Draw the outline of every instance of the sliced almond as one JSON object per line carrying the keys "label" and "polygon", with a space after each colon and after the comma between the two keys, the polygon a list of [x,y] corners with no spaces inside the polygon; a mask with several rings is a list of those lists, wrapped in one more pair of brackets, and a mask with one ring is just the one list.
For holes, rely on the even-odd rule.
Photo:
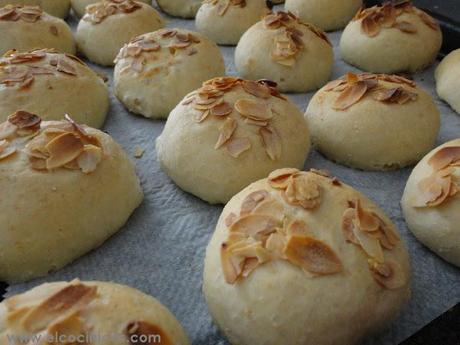
{"label": "sliced almond", "polygon": [[228,284],[234,284],[242,273],[244,264],[244,258],[239,256],[233,255],[228,251],[228,245],[224,242],[221,247],[220,255],[221,259],[221,263],[225,279]]}
{"label": "sliced almond", "polygon": [[46,164],[48,170],[55,169],[61,167],[75,159],[82,153],[84,149],[84,145],[79,137],[72,133],[65,133],[58,136],[49,142],[46,146],[46,148],[49,153],[50,157],[47,159]]}
{"label": "sliced almond", "polygon": [[407,276],[406,278],[399,263],[393,260],[388,260],[384,263],[380,263],[370,259],[369,262],[369,267],[376,282],[384,288],[392,290],[401,288],[406,285],[407,281]]}
{"label": "sliced almond", "polygon": [[357,224],[361,231],[370,232],[376,231],[378,230],[380,226],[380,222],[379,218],[375,217],[373,213],[371,212],[366,211],[362,206],[361,202],[358,198],[356,205],[356,218]]}
{"label": "sliced almond", "polygon": [[275,199],[271,198],[272,199],[267,199],[262,201],[255,206],[252,210],[253,215],[254,214],[263,215],[268,215],[276,219],[280,222],[283,221],[284,217],[285,217],[283,205]]}
{"label": "sliced almond", "polygon": [[402,21],[394,23],[393,27],[400,30],[401,32],[408,33],[412,34],[417,32],[417,28],[412,24],[406,21]]}
{"label": "sliced almond", "polygon": [[304,221],[300,220],[295,220],[291,222],[290,222],[287,229],[287,234],[290,236],[310,236],[311,232],[307,225]]}
{"label": "sliced almond", "polygon": [[270,107],[266,104],[260,101],[255,101],[251,99],[240,99],[235,102],[234,106],[237,111],[242,115],[246,117],[252,118],[252,119],[261,121],[270,119],[273,117],[273,113]]}
{"label": "sliced almond", "polygon": [[355,83],[346,87],[335,100],[333,104],[333,109],[340,110],[345,110],[360,101],[366,93],[368,89],[368,87],[366,83],[362,81],[359,81]]}
{"label": "sliced almond", "polygon": [[288,241],[285,248],[284,253],[289,261],[293,264],[298,266],[307,271],[316,274],[325,275],[337,273],[343,270],[342,263],[335,253],[328,245],[323,242],[307,236],[291,236]]}
{"label": "sliced almond", "polygon": [[26,111],[18,110],[20,111],[17,111],[13,114],[8,117],[8,122],[18,127],[18,129],[28,129],[40,127],[41,119],[38,115],[33,114]]}
{"label": "sliced almond", "polygon": [[236,138],[234,137],[229,140],[228,141],[225,146],[227,150],[227,151],[232,157],[237,158],[243,153],[251,148],[251,143],[249,139],[247,138]]}
{"label": "sliced almond", "polygon": [[284,253],[284,249],[286,245],[286,241],[284,236],[281,234],[277,232],[276,232],[269,235],[266,241],[266,248],[273,256],[277,258],[286,259],[286,257]]}
{"label": "sliced almond", "polygon": [[287,188],[289,182],[289,178],[293,175],[299,172],[299,170],[295,168],[281,168],[283,169],[278,169],[270,173],[268,177],[268,181],[271,187],[278,189],[283,189]]}
{"label": "sliced almond", "polygon": [[[230,117],[227,117],[224,123],[219,129],[220,134],[214,148],[218,149],[221,147],[231,138],[235,131],[237,127],[237,121]],[[212,111],[211,109],[211,113],[212,115]]]}
{"label": "sliced almond", "polygon": [[225,102],[223,102],[221,103],[216,105],[210,109],[211,113],[210,114],[214,116],[226,116],[230,114],[233,110],[229,103]]}
{"label": "sliced almond", "polygon": [[253,192],[246,196],[241,205],[240,214],[241,215],[245,215],[251,213],[255,207],[269,196],[269,193],[265,190],[260,190]]}
{"label": "sliced almond", "polygon": [[8,121],[6,121],[0,124],[0,140],[6,139],[11,137],[15,134],[18,129],[18,127],[10,122]]}
{"label": "sliced almond", "polygon": [[239,218],[230,226],[229,231],[232,232],[238,232],[257,239],[261,236],[270,234],[275,231],[279,223],[277,219],[273,217],[265,215],[249,214]]}
{"label": "sliced almond", "polygon": [[372,236],[365,232],[360,230],[357,225],[353,229],[353,233],[356,238],[367,255],[374,259],[378,262],[383,262],[384,258],[383,251],[379,239]]}
{"label": "sliced almond", "polygon": [[428,164],[433,167],[433,169],[437,170],[441,170],[454,163],[460,162],[460,146],[446,146],[437,151],[428,161]]}
{"label": "sliced almond", "polygon": [[281,140],[274,128],[268,127],[261,127],[259,130],[259,134],[261,135],[262,141],[265,148],[267,154],[271,160],[277,160],[281,157],[282,149]]}
{"label": "sliced almond", "polygon": [[82,153],[78,157],[76,161],[77,165],[81,169],[83,173],[88,174],[95,171],[97,167],[97,165],[101,162],[102,158],[102,149],[94,145],[85,145]]}

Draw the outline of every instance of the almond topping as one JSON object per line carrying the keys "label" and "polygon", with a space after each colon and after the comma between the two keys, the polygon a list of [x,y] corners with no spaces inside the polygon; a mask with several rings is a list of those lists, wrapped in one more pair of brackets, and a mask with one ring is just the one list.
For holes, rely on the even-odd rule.
{"label": "almond topping", "polygon": [[407,279],[403,274],[401,266],[396,261],[392,260],[388,260],[384,263],[379,263],[369,258],[369,265],[372,275],[376,282],[384,288],[392,290],[397,289],[403,287],[407,283]]}
{"label": "almond topping", "polygon": [[218,140],[214,148],[218,149],[222,146],[231,138],[237,127],[237,122],[232,118],[226,118],[225,122],[224,123],[220,128],[219,130],[220,132]]}
{"label": "almond topping", "polygon": [[434,170],[441,170],[449,166],[460,162],[460,146],[446,146],[437,151],[428,161],[428,164],[433,167]]}
{"label": "almond topping", "polygon": [[363,81],[359,81],[354,84],[347,86],[340,94],[336,99],[333,104],[333,109],[340,110],[345,110],[361,100],[362,97],[364,96],[368,89],[367,85]]}
{"label": "almond topping", "polygon": [[46,148],[49,153],[50,157],[46,161],[46,165],[48,170],[49,170],[61,167],[75,159],[82,153],[84,149],[84,145],[79,137],[72,133],[66,133],[56,137],[47,144]]}
{"label": "almond topping", "polygon": [[259,101],[255,101],[251,99],[240,99],[234,105],[236,110],[242,115],[249,118],[256,120],[268,120],[272,118],[273,114],[271,108],[266,104]]}
{"label": "almond topping", "polygon": [[95,171],[97,167],[97,165],[101,162],[102,158],[102,149],[94,145],[85,145],[82,153],[78,157],[76,161],[77,165],[81,169],[83,173],[88,174]]}
{"label": "almond topping", "polygon": [[282,153],[282,149],[281,142],[280,138],[276,131],[272,128],[266,127],[261,127],[259,130],[259,134],[261,135],[263,144],[265,148],[267,154],[271,160],[276,160],[280,158]]}
{"label": "almond topping", "polygon": [[228,140],[225,146],[227,150],[227,151],[232,157],[237,158],[243,153],[251,148],[251,143],[249,139],[247,138],[230,138],[232,139]]}
{"label": "almond topping", "polygon": [[9,122],[14,125],[19,129],[35,129],[40,127],[41,119],[40,117],[34,114],[24,111],[18,110],[20,111],[17,111],[13,114],[8,117],[8,122]]}
{"label": "almond topping", "polygon": [[298,266],[307,271],[316,274],[324,275],[337,273],[343,270],[342,265],[340,260],[332,249],[324,243],[311,237],[305,236],[291,236],[288,241],[285,248],[284,253],[289,261],[293,264]]}
{"label": "almond topping", "polygon": [[230,114],[233,110],[233,108],[227,102],[223,102],[221,103],[216,105],[210,109],[210,114],[214,116],[225,116]]}
{"label": "almond topping", "polygon": [[97,287],[90,287],[80,283],[76,284],[72,284],[65,287],[32,309],[25,316],[22,321],[24,328],[28,331],[36,333],[43,330],[53,321],[64,314],[73,311],[77,311],[86,306],[96,297]]}
{"label": "almond topping", "polygon": [[295,168],[281,168],[283,169],[278,169],[269,174],[268,179],[270,186],[276,189],[283,189],[287,188],[289,181],[289,177],[299,172],[299,170]]}
{"label": "almond topping", "polygon": [[278,221],[274,218],[270,216],[264,215],[250,214],[241,217],[231,225],[230,229],[229,227],[230,232],[238,232],[254,238],[256,238],[262,235],[266,235],[270,233],[275,231]]}
{"label": "almond topping", "polygon": [[259,190],[254,192],[253,192],[246,196],[246,197],[243,201],[241,207],[240,215],[250,214],[252,210],[260,203],[266,198],[269,196],[268,192],[264,190]]}

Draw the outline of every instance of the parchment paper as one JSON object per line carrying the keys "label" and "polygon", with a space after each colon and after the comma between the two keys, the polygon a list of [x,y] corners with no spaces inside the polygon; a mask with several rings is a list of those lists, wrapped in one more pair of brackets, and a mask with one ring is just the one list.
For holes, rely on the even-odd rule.
{"label": "parchment paper", "polygon": [[[160,169],[156,157],[154,142],[163,129],[164,121],[151,120],[130,114],[112,94],[111,108],[104,128],[129,152],[136,164],[145,195],[144,202],[134,213],[124,228],[100,247],[59,271],[44,278],[27,283],[11,286],[8,295],[19,293],[43,282],[74,279],[112,281],[132,286],[154,296],[169,308],[184,326],[194,345],[221,345],[228,344],[213,324],[209,315],[201,292],[203,264],[206,246],[212,234],[222,207],[210,205],[180,190]],[[365,345],[392,345],[401,342],[448,309],[460,301],[460,269],[445,262],[420,244],[408,230],[404,222],[399,202],[411,168],[393,172],[362,172],[332,163],[313,150],[305,163],[305,168],[327,169],[339,178],[367,195],[383,208],[398,227],[410,251],[413,271],[412,284],[413,296],[408,306],[396,322],[388,329],[373,338],[366,340]],[[432,95],[442,115],[442,126],[437,145],[460,136],[460,117],[437,97],[434,87],[433,67],[415,76],[415,80]],[[334,45],[335,61],[333,75],[334,79],[349,71],[358,71],[342,61],[338,47],[340,32],[328,34]],[[236,75],[233,58],[234,47],[222,47],[228,75]],[[291,99],[304,111],[313,93],[290,95]],[[169,18],[168,27],[183,27],[194,29],[194,20],[180,20]],[[95,69],[108,75],[112,87],[112,69],[92,65]],[[141,159],[133,158],[136,145],[146,150]],[[71,24],[75,28],[76,19],[70,19]]]}

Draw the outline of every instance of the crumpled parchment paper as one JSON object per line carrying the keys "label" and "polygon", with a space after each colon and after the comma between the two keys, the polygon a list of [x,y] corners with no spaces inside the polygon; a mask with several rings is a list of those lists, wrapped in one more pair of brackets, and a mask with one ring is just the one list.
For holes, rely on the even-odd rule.
{"label": "crumpled parchment paper", "polygon": [[[111,108],[104,129],[110,134],[128,151],[135,162],[145,195],[144,202],[134,213],[122,230],[100,247],[59,271],[48,276],[28,283],[11,286],[7,295],[19,293],[44,282],[73,279],[113,281],[135,287],[157,298],[170,309],[184,326],[194,345],[221,345],[228,344],[213,324],[201,292],[203,265],[206,247],[223,206],[212,206],[181,190],[162,172],[156,159],[155,140],[163,129],[164,121],[151,120],[129,113],[115,97],[111,94]],[[398,319],[387,329],[364,343],[370,345],[392,345],[401,342],[448,309],[460,301],[460,269],[445,262],[419,243],[407,229],[400,208],[400,199],[411,168],[390,172],[363,172],[332,163],[313,150],[305,164],[305,168],[327,169],[343,181],[361,191],[381,206],[396,224],[410,251],[413,271],[412,282],[413,295],[410,303]],[[442,126],[437,145],[460,136],[460,117],[436,96],[434,84],[434,66],[415,75],[415,80],[432,95],[442,115]],[[338,45],[341,32],[327,34],[334,45],[335,61],[332,80],[350,71],[358,71],[341,60]],[[233,58],[234,47],[222,47],[228,75],[236,75]],[[288,95],[304,112],[313,93]],[[169,18],[168,27],[183,27],[194,30],[194,21]],[[108,75],[112,87],[112,69],[92,65],[93,68]],[[146,151],[140,159],[133,158],[137,145]],[[70,18],[70,23],[75,29],[77,20]]]}

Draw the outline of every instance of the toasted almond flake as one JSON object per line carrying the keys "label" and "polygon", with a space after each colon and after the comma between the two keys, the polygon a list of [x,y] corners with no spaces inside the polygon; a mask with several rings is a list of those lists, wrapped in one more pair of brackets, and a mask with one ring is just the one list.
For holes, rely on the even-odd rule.
{"label": "toasted almond flake", "polygon": [[196,116],[195,117],[195,122],[200,123],[204,121],[209,115],[210,114],[210,110],[206,110],[202,112],[201,112]]}
{"label": "toasted almond flake", "polygon": [[82,320],[79,316],[75,314],[70,314],[72,315],[67,315],[63,318],[56,321],[49,325],[46,331],[47,335],[54,335],[59,334],[62,338],[67,337],[67,339],[72,336],[76,337],[85,334],[84,330],[84,326]]}
{"label": "toasted almond flake", "polygon": [[245,215],[251,213],[254,208],[261,202],[266,199],[269,195],[269,193],[265,190],[259,190],[253,192],[246,196],[241,205],[240,211],[240,215]]}
{"label": "toasted almond flake", "polygon": [[337,273],[342,271],[342,265],[340,260],[332,249],[325,243],[308,236],[291,236],[288,241],[284,250],[284,253],[289,261],[293,264],[298,266],[307,271],[316,274],[324,275]]}
{"label": "toasted almond flake", "polygon": [[361,230],[356,226],[353,229],[353,233],[359,242],[361,246],[366,253],[368,255],[373,258],[378,262],[383,262],[384,260],[383,252],[382,248],[378,239]]}
{"label": "toasted almond flake", "polygon": [[84,145],[79,137],[72,133],[65,133],[58,136],[52,140],[46,145],[46,149],[49,153],[50,157],[47,159],[46,164],[48,170],[49,170],[61,167],[75,159],[82,153],[84,149]]}
{"label": "toasted almond flake", "polygon": [[333,109],[340,110],[345,110],[361,100],[361,99],[365,94],[367,92],[368,88],[367,84],[361,81],[355,83],[346,87],[335,100],[333,104]]}
{"label": "toasted almond flake", "polygon": [[0,124],[0,140],[7,139],[13,136],[16,132],[18,128],[16,125],[14,125],[8,121],[6,121]]}
{"label": "toasted almond flake", "polygon": [[402,288],[407,282],[407,278],[405,277],[401,267],[399,263],[393,260],[388,260],[384,263],[379,263],[374,260],[370,259],[369,262],[369,267],[371,271],[372,275],[376,282],[384,288],[392,290]]}
{"label": "toasted almond flake", "polygon": [[41,121],[40,117],[34,114],[30,113],[26,111],[19,110],[14,113],[8,117],[8,122],[16,126],[20,129],[36,128],[40,126]]}
{"label": "toasted almond flake", "polygon": [[29,311],[22,320],[22,324],[25,330],[36,333],[43,330],[53,321],[64,314],[73,311],[77,311],[89,304],[97,296],[97,287],[90,287],[81,283],[68,285]]}
{"label": "toasted almond flake", "polygon": [[262,141],[265,148],[267,154],[271,160],[278,160],[281,156],[282,151],[281,140],[274,128],[268,127],[261,127],[259,130],[259,134],[261,135]]}
{"label": "toasted almond flake", "polygon": [[307,225],[304,221],[300,220],[295,220],[291,222],[290,222],[287,228],[287,234],[290,236],[310,236],[311,232]]}
{"label": "toasted almond flake", "polygon": [[257,204],[252,210],[253,215],[254,214],[263,215],[268,215],[276,219],[280,222],[283,221],[284,217],[285,217],[284,212],[284,208],[282,204],[275,199],[266,199]]}
{"label": "toasted almond flake", "polygon": [[221,247],[220,255],[221,259],[221,264],[223,272],[225,279],[228,284],[234,284],[242,273],[243,269],[244,262],[244,258],[229,253],[227,244],[223,243]]}
{"label": "toasted almond flake", "polygon": [[284,253],[284,249],[286,245],[286,243],[285,236],[277,232],[276,232],[269,235],[266,241],[266,248],[273,256],[277,258],[286,259],[286,257]]}
{"label": "toasted almond flake", "polygon": [[260,264],[259,260],[256,258],[250,257],[252,258],[246,258],[246,260],[244,261],[242,273],[242,277],[247,278]]}
{"label": "toasted almond flake", "polygon": [[224,123],[219,129],[220,134],[214,148],[218,149],[224,145],[231,138],[237,127],[237,123],[233,118],[227,117]]}
{"label": "toasted almond flake", "polygon": [[373,213],[367,211],[363,208],[360,200],[358,198],[356,205],[356,218],[358,227],[363,231],[367,232],[371,232],[376,231],[379,229],[380,225],[380,220],[376,217],[375,217]]}
{"label": "toasted almond flake", "polygon": [[229,227],[236,221],[238,217],[235,213],[231,212],[225,219],[225,224],[228,228]]}
{"label": "toasted almond flake", "polygon": [[[125,330],[125,334],[130,345],[151,345],[155,344],[164,345],[173,345],[171,338],[167,334],[164,329],[157,325],[147,321],[140,320],[131,322],[127,325]],[[143,339],[153,339],[149,342],[142,341]]]}
{"label": "toasted almond flake", "polygon": [[82,153],[78,157],[76,161],[78,166],[82,171],[83,173],[88,174],[95,171],[97,167],[97,165],[101,162],[102,158],[102,149],[94,145],[85,145]]}
{"label": "toasted almond flake", "polygon": [[394,23],[393,27],[400,30],[401,32],[408,33],[412,34],[417,32],[417,31],[416,27],[412,24],[406,21],[402,21]]}
{"label": "toasted almond flake", "polygon": [[273,113],[270,107],[266,104],[259,101],[255,101],[251,99],[240,99],[235,102],[234,106],[237,111],[242,115],[246,117],[253,118],[251,119],[262,121],[271,119],[273,117]]}
{"label": "toasted almond flake", "polygon": [[14,147],[10,146],[8,147],[4,147],[4,148],[0,150],[0,160],[3,160],[11,156],[17,152],[17,149]]}
{"label": "toasted almond flake", "polygon": [[261,98],[266,99],[270,98],[271,94],[270,90],[266,85],[253,81],[243,81],[241,85],[246,92],[254,96]]}
{"label": "toasted almond flake", "polygon": [[370,37],[374,37],[378,35],[380,32],[380,27],[379,23],[375,21],[376,20],[372,17],[367,17],[362,20],[361,29],[366,35]]}
{"label": "toasted almond flake", "polygon": [[[418,183],[418,187],[421,193],[418,194],[416,202],[414,204],[415,207],[435,207],[440,205],[445,202],[450,195],[451,190],[453,182],[450,173],[450,169],[446,169],[436,172],[435,172],[428,177],[422,180]],[[443,172],[447,170],[447,173]]]}
{"label": "toasted almond flake", "polygon": [[294,174],[298,173],[299,171],[298,169],[294,168],[281,168],[283,169],[278,169],[270,173],[268,177],[268,181],[271,187],[278,189],[283,189],[287,188],[289,180],[290,177]]}
{"label": "toasted almond flake", "polygon": [[243,153],[251,148],[251,143],[249,139],[247,138],[236,138],[234,137],[227,141],[225,145],[227,151],[232,157],[237,158]]}
{"label": "toasted almond flake", "polygon": [[346,240],[347,241],[355,244],[356,245],[360,245],[360,243],[354,233],[355,229],[354,219],[356,218],[356,212],[353,208],[350,208],[346,209],[342,217],[342,231]]}
{"label": "toasted almond flake", "polygon": [[229,229],[230,232],[236,232],[241,233],[254,238],[258,238],[260,236],[267,235],[275,231],[278,224],[277,219],[273,217],[265,215],[249,214],[241,217],[233,223]]}
{"label": "toasted almond flake", "polygon": [[460,161],[460,146],[447,146],[440,149],[434,154],[430,158],[427,163],[435,170],[441,170],[452,164],[456,163]]}

